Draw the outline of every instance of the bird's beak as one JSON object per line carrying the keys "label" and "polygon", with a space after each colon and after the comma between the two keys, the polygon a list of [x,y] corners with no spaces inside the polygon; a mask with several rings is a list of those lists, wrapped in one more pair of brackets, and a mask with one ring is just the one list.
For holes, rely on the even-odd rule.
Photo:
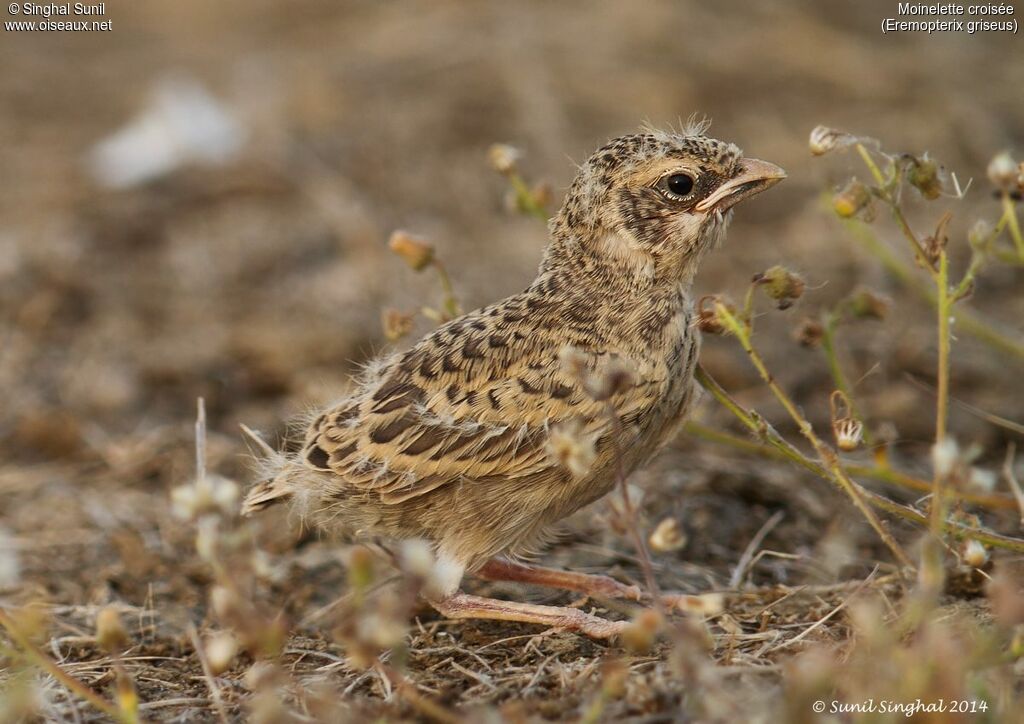
{"label": "bird's beak", "polygon": [[786,172],[780,166],[758,159],[743,159],[740,163],[740,170],[737,175],[723,184],[710,195],[695,206],[698,211],[714,210],[723,212],[745,199],[755,195],[774,185],[787,176]]}

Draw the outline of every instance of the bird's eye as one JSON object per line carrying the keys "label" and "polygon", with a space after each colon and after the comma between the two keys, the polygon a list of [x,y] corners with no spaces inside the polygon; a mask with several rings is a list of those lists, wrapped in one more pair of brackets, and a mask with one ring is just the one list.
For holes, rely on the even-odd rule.
{"label": "bird's eye", "polygon": [[677,173],[668,176],[663,179],[662,184],[663,188],[675,196],[680,197],[687,197],[693,190],[695,182],[693,176],[685,173]]}

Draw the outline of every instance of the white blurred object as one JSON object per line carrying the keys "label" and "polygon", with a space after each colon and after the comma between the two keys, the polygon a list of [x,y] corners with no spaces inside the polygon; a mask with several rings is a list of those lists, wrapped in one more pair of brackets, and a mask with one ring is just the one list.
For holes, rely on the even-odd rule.
{"label": "white blurred object", "polygon": [[126,188],[164,175],[188,163],[211,164],[224,163],[236,155],[243,145],[246,133],[241,124],[222,103],[210,95],[202,85],[190,78],[176,76],[161,80],[154,88],[148,105],[134,120],[96,144],[89,152],[90,174],[105,187]]}

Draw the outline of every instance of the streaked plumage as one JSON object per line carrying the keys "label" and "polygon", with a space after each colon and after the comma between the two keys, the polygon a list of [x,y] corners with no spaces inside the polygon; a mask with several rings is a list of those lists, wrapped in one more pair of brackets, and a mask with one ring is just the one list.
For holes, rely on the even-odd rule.
{"label": "streaked plumage", "polygon": [[[768,163],[744,160],[739,149],[692,130],[679,134],[650,132],[618,138],[599,150],[582,166],[550,228],[551,240],[537,277],[525,291],[446,323],[407,351],[377,361],[351,396],[318,415],[307,431],[300,453],[280,458],[276,472],[249,492],[246,512],[289,498],[304,516],[332,531],[390,539],[426,538],[455,569],[454,586],[464,570],[474,570],[496,555],[528,551],[540,543],[553,523],[606,494],[615,485],[618,464],[627,472],[646,462],[676,429],[694,399],[692,376],[700,347],[688,290],[702,254],[721,240],[732,203],[772,185],[783,173]],[[596,457],[586,473],[574,476],[549,450],[550,432],[559,427],[595,444]],[[606,401],[597,401],[563,359],[567,347],[598,379],[608,367],[628,369],[633,382]],[[687,197],[675,196],[669,188],[686,189],[688,179],[693,186]]]}

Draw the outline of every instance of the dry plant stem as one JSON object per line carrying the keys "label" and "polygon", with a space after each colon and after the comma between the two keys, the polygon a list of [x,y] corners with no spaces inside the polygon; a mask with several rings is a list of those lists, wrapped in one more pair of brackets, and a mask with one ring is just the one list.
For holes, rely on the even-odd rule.
{"label": "dry plant stem", "polygon": [[190,623],[188,633],[197,657],[200,663],[203,674],[203,678],[211,694],[219,719],[225,724],[229,721],[225,710],[221,694],[220,688],[217,684],[211,670],[196,628]]}
{"label": "dry plant stem", "polygon": [[415,710],[428,719],[443,724],[460,724],[463,720],[462,718],[431,699],[420,694],[415,685],[410,682],[398,671],[378,659],[376,666],[385,675],[400,694]]}
{"label": "dry plant stem", "polygon": [[101,697],[82,682],[64,671],[59,665],[37,647],[21,632],[16,623],[4,609],[0,609],[0,623],[24,655],[40,668],[59,682],[72,693],[113,719],[127,724],[135,720],[125,715],[117,706]]}
{"label": "dry plant stem", "polygon": [[663,605],[661,593],[655,577],[653,565],[645,540],[640,533],[636,511],[629,497],[626,476],[622,463],[622,454],[618,443],[622,435],[621,423],[615,410],[611,403],[606,403],[606,411],[614,431],[613,442],[615,446],[616,468],[617,480],[627,517],[628,527],[639,557],[649,592],[657,605]]}
{"label": "dry plant stem", "polygon": [[1011,489],[1016,500],[1021,519],[1021,524],[1024,528],[1024,494],[1014,472],[1014,467],[1016,452],[1016,447],[1014,443],[1010,443],[1007,447],[1007,451],[1003,469],[1003,473]]}
{"label": "dry plant stem", "polygon": [[[784,439],[755,413],[749,412],[733,400],[729,394],[699,365],[695,374],[697,381],[754,433],[762,439],[784,458],[802,467],[823,479],[833,481],[827,469],[805,456]],[[1024,540],[1008,537],[949,521],[946,525],[947,532],[960,539],[972,538],[990,546],[1024,553]],[[859,493],[874,507],[912,522],[927,526],[928,518],[920,512],[865,489],[854,483]]]}
{"label": "dry plant stem", "polygon": [[737,338],[764,381],[797,425],[803,435],[811,444],[823,465],[829,472],[828,477],[836,483],[850,498],[902,566],[913,567],[911,560],[864,500],[861,488],[849,478],[839,463],[837,455],[818,438],[811,425],[797,408],[795,404],[774,380],[761,357],[753,347],[747,330],[725,305],[716,302],[716,313],[726,326]]}
{"label": "dry plant stem", "polygon": [[[744,438],[694,422],[688,422],[684,428],[687,433],[705,440],[729,446],[748,453],[775,460],[786,461],[789,457],[774,447],[764,443]],[[848,474],[864,478],[868,478],[916,492],[931,493],[933,489],[933,483],[883,466],[874,466],[845,461],[841,463]],[[950,491],[946,494],[954,500],[994,510],[1003,510],[1016,509],[1018,505],[1013,498],[1005,495]]]}
{"label": "dry plant stem", "polygon": [[[949,322],[951,307],[948,283],[948,255],[943,249],[939,255],[939,270],[936,278],[938,329],[937,399],[936,406],[936,425],[935,444],[940,445],[946,439],[948,413],[950,337]],[[932,534],[941,539],[944,526],[946,505],[944,487],[946,476],[936,469],[933,480],[933,492],[930,527]]]}
{"label": "dry plant stem", "polygon": [[[912,269],[892,253],[888,247],[880,241],[868,225],[856,220],[848,220],[844,223],[858,241],[873,255],[878,258],[885,268],[903,284],[916,292],[920,297],[933,306],[937,306],[938,300],[933,289],[917,278]],[[959,329],[1000,352],[1011,354],[1019,361],[1024,361],[1024,343],[1005,333],[988,321],[965,309],[952,310],[952,316]]]}

